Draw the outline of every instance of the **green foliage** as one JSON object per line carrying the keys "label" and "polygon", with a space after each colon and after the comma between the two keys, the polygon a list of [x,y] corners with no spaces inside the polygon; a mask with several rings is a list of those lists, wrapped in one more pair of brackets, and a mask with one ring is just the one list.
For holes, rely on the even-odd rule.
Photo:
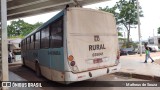
{"label": "green foliage", "polygon": [[[112,8],[109,8],[108,6],[104,8],[100,8],[100,10],[108,12],[113,13],[116,18],[117,25],[120,26],[122,25],[125,26],[125,27],[127,31],[127,35],[128,33],[127,38],[127,47],[131,47],[129,45],[130,40],[129,42],[130,34],[130,29],[133,28],[131,27],[137,25],[138,24],[137,9],[137,4],[136,0],[121,0],[115,4]],[[140,12],[140,17],[143,17],[142,10],[140,6],[139,9],[140,7],[139,14]]]}
{"label": "green foliage", "polygon": [[118,36],[123,36],[121,32],[118,32]]}
{"label": "green foliage", "polygon": [[20,38],[24,38],[26,36],[11,36],[13,37],[8,37],[9,39]]}
{"label": "green foliage", "polygon": [[10,38],[14,38],[19,37],[20,38],[21,37],[22,38],[28,34],[41,25],[43,24],[39,22],[37,23],[32,25],[32,24],[27,23],[20,19],[17,21],[12,21],[10,25],[7,26],[8,33],[8,37]]}
{"label": "green foliage", "polygon": [[115,6],[111,8],[110,9],[107,5],[105,8],[99,7],[99,11],[100,10],[111,13],[115,16],[116,21],[118,20],[118,16],[120,14],[116,12],[117,8],[116,6]]}
{"label": "green foliage", "polygon": [[[127,29],[128,31],[129,27],[129,26],[126,25],[137,25],[138,24],[137,9],[137,4],[136,0],[120,0],[120,1],[116,3],[115,8],[116,6],[119,12],[117,23],[125,25],[125,26]],[[139,8],[140,8],[139,14],[140,12],[140,17],[143,17],[142,11],[140,6]]]}
{"label": "green foliage", "polygon": [[[126,40],[127,42],[127,39],[121,38],[119,38],[119,41],[123,41],[122,48],[128,48],[127,45]],[[138,48],[138,44],[132,41],[130,42],[129,43],[129,47]]]}
{"label": "green foliage", "polygon": [[134,42],[129,42],[129,47],[138,48],[138,44]]}
{"label": "green foliage", "polygon": [[[114,6],[115,7],[109,8],[107,5],[105,8],[99,7],[99,11],[100,10],[111,13],[115,16],[116,22],[118,18],[117,19],[118,15],[118,14],[115,10],[118,8]],[[118,36],[122,36],[122,33],[120,32],[118,32]],[[117,29],[118,31],[121,30],[120,26],[119,28],[117,24]]]}

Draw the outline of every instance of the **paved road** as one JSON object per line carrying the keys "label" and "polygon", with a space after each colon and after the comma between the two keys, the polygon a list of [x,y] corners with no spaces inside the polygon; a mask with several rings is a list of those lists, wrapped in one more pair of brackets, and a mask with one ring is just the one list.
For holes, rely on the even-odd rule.
{"label": "paved road", "polygon": [[[87,81],[92,81],[94,84],[95,82],[96,81],[144,81],[146,80],[137,79],[129,77],[123,76],[119,76],[112,74],[110,75],[106,75],[96,78],[89,80],[84,81],[71,84],[74,86],[75,85],[80,85],[77,87],[61,87],[62,85],[55,82],[51,82],[50,85],[50,86],[54,85],[53,86],[57,85],[57,87],[51,87],[35,88],[10,88],[10,90],[65,90],[63,89],[68,90],[83,90],[81,89],[86,90],[136,90],[134,89],[143,90],[152,90],[150,89],[159,90],[160,88],[160,87],[151,87],[153,88],[149,87],[92,87],[94,86],[86,87],[81,87],[81,85]],[[28,68],[24,67],[20,65],[15,65],[14,67],[14,65],[9,67],[10,71],[10,80],[13,81],[26,81],[24,80],[31,81],[50,81],[42,77],[37,77],[35,73],[35,72]],[[111,82],[104,82],[100,84],[104,84],[108,83],[108,84]],[[96,82],[96,83],[100,83],[98,82]],[[114,82],[116,83],[118,82]],[[125,82],[121,82],[123,83]],[[120,82],[119,84],[121,84]]]}

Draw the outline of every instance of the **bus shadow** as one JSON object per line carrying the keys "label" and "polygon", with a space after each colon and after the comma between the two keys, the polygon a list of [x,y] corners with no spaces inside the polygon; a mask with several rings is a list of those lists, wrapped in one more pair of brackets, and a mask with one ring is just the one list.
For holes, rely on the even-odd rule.
{"label": "bus shadow", "polygon": [[109,83],[111,82],[101,81],[97,81],[93,79],[82,81],[75,82],[67,81],[64,83],[70,83],[68,84],[61,84],[65,82],[60,82],[60,83],[53,81],[51,81],[42,76],[38,77],[36,75],[35,71],[34,71],[31,69],[25,66],[21,65],[17,65],[9,67],[9,70],[15,74],[23,78],[27,81],[37,83],[42,83],[42,86],[45,87],[113,87],[113,84]]}

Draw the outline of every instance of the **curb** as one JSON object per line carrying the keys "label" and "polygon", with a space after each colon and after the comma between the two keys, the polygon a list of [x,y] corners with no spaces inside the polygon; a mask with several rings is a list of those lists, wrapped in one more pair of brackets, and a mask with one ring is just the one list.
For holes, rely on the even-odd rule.
{"label": "curb", "polygon": [[154,76],[154,80],[157,81],[159,81],[160,83],[160,77],[156,76]]}
{"label": "curb", "polygon": [[114,73],[115,75],[127,77],[131,77],[133,76],[129,73],[119,72]]}
{"label": "curb", "polygon": [[118,75],[126,77],[130,77],[134,78],[147,80],[156,81],[160,81],[160,77],[156,76],[145,75],[139,74],[130,73],[122,72],[116,72],[115,75]]}
{"label": "curb", "polygon": [[11,63],[7,65],[11,66],[20,65],[23,65],[23,63]]}
{"label": "curb", "polygon": [[154,78],[154,76],[145,75],[137,74],[132,74],[132,77],[135,78],[147,80],[150,80],[155,81]]}

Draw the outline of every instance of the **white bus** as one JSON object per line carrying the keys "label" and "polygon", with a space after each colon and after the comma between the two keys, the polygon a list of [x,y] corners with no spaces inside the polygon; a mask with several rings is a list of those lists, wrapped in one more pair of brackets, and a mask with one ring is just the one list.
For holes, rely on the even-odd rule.
{"label": "white bus", "polygon": [[21,43],[22,49],[22,58],[25,65],[31,68],[36,71],[37,75],[41,74],[48,79],[59,82],[68,83],[85,80],[104,75],[116,72],[120,69],[119,58],[119,54],[118,37],[116,28],[116,24],[114,16],[110,13],[105,12],[96,10],[82,8],[74,7],[71,8],[69,7],[56,15],[37,29],[23,39]]}

